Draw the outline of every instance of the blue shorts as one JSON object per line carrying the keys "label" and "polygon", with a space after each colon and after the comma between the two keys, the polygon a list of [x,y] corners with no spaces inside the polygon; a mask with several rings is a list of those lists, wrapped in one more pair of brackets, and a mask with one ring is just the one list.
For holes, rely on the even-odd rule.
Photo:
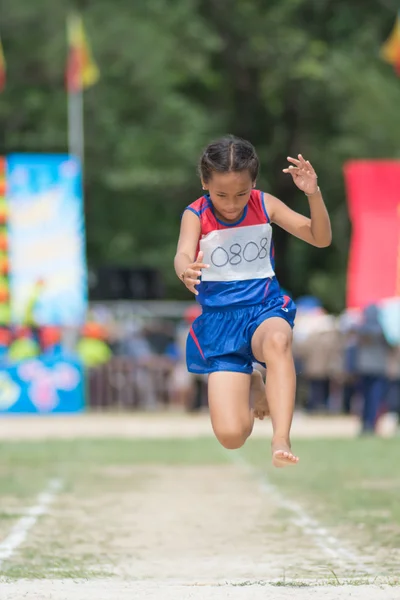
{"label": "blue shorts", "polygon": [[284,318],[293,329],[296,312],[295,303],[287,296],[278,296],[262,304],[251,306],[213,308],[203,307],[203,312],[194,322],[190,330],[187,340],[186,353],[187,367],[190,373],[206,374],[218,371],[230,371],[251,374],[253,370],[253,363],[258,362],[252,353],[251,346],[252,337],[259,325],[269,318],[276,317]]}

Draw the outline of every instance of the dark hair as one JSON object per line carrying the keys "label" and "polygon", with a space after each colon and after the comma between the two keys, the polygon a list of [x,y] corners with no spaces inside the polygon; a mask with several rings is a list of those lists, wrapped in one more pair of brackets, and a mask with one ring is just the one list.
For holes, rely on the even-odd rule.
{"label": "dark hair", "polygon": [[253,182],[256,180],[259,169],[259,160],[254,147],[251,143],[243,139],[230,135],[215,141],[208,145],[201,156],[198,171],[205,184],[211,179],[213,172],[227,173],[228,172],[236,172],[248,170]]}

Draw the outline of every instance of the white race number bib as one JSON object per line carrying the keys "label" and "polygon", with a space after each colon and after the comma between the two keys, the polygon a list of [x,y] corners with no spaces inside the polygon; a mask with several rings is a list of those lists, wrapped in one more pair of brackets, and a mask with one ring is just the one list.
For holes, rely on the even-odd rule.
{"label": "white race number bib", "polygon": [[202,270],[202,281],[233,281],[269,278],[275,274],[270,261],[270,253],[272,238],[272,228],[269,223],[212,231],[200,240],[200,249],[204,254],[203,262],[211,266],[207,269]]}

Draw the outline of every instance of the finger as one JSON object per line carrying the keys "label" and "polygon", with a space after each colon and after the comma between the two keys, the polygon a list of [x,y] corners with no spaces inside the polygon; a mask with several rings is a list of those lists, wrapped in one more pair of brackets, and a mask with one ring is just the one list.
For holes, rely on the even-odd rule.
{"label": "finger", "polygon": [[198,295],[199,293],[195,288],[194,286],[188,285],[186,286],[188,290],[192,292],[193,294]]}
{"label": "finger", "polygon": [[303,156],[300,154],[299,153],[298,157],[300,161],[302,169],[303,168],[307,168],[307,163]]}
{"label": "finger", "polygon": [[204,252],[200,250],[198,254],[195,262],[197,263],[201,263],[203,261],[204,253]]}
{"label": "finger", "polygon": [[210,265],[203,263],[199,263],[195,262],[197,263],[193,263],[190,268],[197,269],[209,268]]}
{"label": "finger", "polygon": [[199,285],[200,283],[200,281],[194,278],[186,277],[184,281],[190,285]]}
{"label": "finger", "polygon": [[289,168],[283,169],[283,172],[292,174],[292,175],[296,173],[296,174],[301,170],[297,167],[291,166]]}
{"label": "finger", "polygon": [[296,165],[296,166],[300,166],[300,160],[290,157],[287,157],[288,162],[290,162]]}
{"label": "finger", "polygon": [[196,279],[196,278],[201,276],[201,271],[200,271],[190,268],[191,269],[187,269],[186,274],[189,278]]}
{"label": "finger", "polygon": [[313,173],[311,174],[316,174],[314,169],[310,162],[311,161],[306,161],[306,162],[308,169]]}

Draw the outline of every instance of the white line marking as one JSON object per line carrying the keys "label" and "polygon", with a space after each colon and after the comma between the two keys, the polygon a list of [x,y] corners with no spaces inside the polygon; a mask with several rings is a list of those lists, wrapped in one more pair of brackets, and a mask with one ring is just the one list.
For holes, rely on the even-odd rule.
{"label": "white line marking", "polygon": [[243,456],[236,451],[229,451],[228,454],[231,461],[238,465],[254,478],[258,481],[259,487],[262,493],[270,497],[273,496],[277,504],[288,511],[292,514],[291,522],[301,529],[305,535],[313,540],[314,544],[322,550],[328,555],[340,563],[344,563],[348,566],[350,561],[359,572],[368,575],[377,574],[363,562],[362,558],[350,550],[345,548],[342,543],[319,524],[317,520],[311,518],[301,506],[291,500],[286,499],[281,493],[278,488],[269,481],[264,473],[262,474],[244,459]]}
{"label": "white line marking", "polygon": [[24,516],[20,518],[14,526],[9,534],[0,544],[0,569],[4,561],[10,558],[14,552],[25,540],[30,529],[36,524],[38,517],[46,514],[50,505],[54,500],[62,485],[62,481],[55,479],[50,481],[48,485],[44,491],[38,495],[35,505],[29,508]]}

